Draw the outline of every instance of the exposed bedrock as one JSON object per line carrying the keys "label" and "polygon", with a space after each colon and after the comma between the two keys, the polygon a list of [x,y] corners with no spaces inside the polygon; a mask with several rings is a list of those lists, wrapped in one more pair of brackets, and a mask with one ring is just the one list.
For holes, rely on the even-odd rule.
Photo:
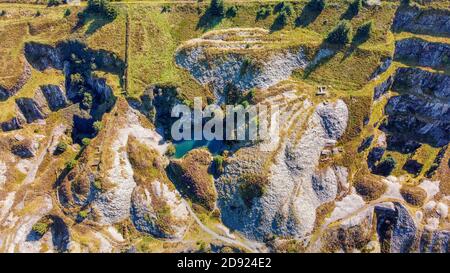
{"label": "exposed bedrock", "polygon": [[8,131],[17,130],[23,128],[24,123],[26,123],[26,121],[22,114],[21,115],[19,111],[18,115],[8,120],[1,122],[1,127],[2,131]]}
{"label": "exposed bedrock", "polygon": [[375,206],[375,211],[377,219],[377,231],[381,246],[382,251],[393,253],[404,253],[412,251],[415,246],[415,243],[417,239],[417,232],[418,230],[414,221],[409,214],[407,209],[402,205],[398,203],[394,203],[393,207],[381,206]]}
{"label": "exposed bedrock", "polygon": [[396,72],[395,80],[392,85],[392,90],[397,91],[401,95],[390,98],[385,108],[385,112],[389,116],[381,128],[392,133],[401,134],[406,137],[410,137],[417,141],[427,143],[436,146],[442,146],[447,144],[450,140],[450,77],[444,74],[433,73],[419,69],[413,68],[399,68]]}
{"label": "exposed bedrock", "polygon": [[424,230],[421,237],[420,242],[420,252],[425,253],[449,253],[450,232],[447,230],[442,230],[430,231]]}
{"label": "exposed bedrock", "polygon": [[[339,100],[334,103],[319,104],[307,122],[308,126],[306,130],[299,141],[288,138],[276,155],[269,171],[267,184],[262,190],[255,186],[258,176],[243,175],[248,167],[245,163],[238,160],[233,160],[225,167],[224,174],[215,181],[219,197],[218,205],[221,209],[223,222],[229,227],[240,231],[251,238],[262,240],[268,236],[274,235],[300,237],[307,236],[314,226],[316,210],[318,206],[335,198],[337,193],[338,183],[345,184],[347,180],[347,171],[344,167],[332,166],[322,170],[316,170],[321,152],[326,145],[333,145],[346,129],[348,117],[348,110],[346,105],[343,101]],[[253,172],[261,171],[261,167],[257,167]]]}
{"label": "exposed bedrock", "polygon": [[41,86],[41,91],[45,97],[47,101],[49,107],[51,111],[56,111],[63,108],[67,106],[68,102],[64,91],[62,87],[57,85],[45,85]]}
{"label": "exposed bedrock", "polygon": [[431,35],[450,36],[450,11],[446,10],[430,9],[421,9],[417,7],[401,7],[396,12],[392,27],[394,31],[405,31],[422,34]]}
{"label": "exposed bedrock", "polygon": [[386,80],[382,82],[374,88],[374,93],[373,98],[374,100],[378,100],[389,91],[394,81],[394,75],[390,75]]}
{"label": "exposed bedrock", "polygon": [[413,38],[411,39],[406,39],[400,40],[396,42],[395,47],[394,59],[421,66],[425,66],[432,67],[438,69],[444,69],[450,67],[450,45],[441,43],[437,43],[429,42],[419,39]]}
{"label": "exposed bedrock", "polygon": [[239,53],[224,53],[209,59],[205,48],[200,46],[189,48],[184,48],[179,51],[176,56],[176,63],[180,66],[188,70],[195,79],[203,85],[207,86],[211,86],[217,97],[221,97],[229,84],[241,91],[257,88],[265,89],[279,82],[288,78],[295,69],[301,68],[305,68],[308,62],[302,48],[286,50],[275,53],[267,53],[272,56],[266,56],[265,60],[252,61],[251,58]]}
{"label": "exposed bedrock", "polygon": [[37,101],[31,98],[18,98],[17,100],[16,98],[16,103],[21,113],[22,113],[25,118],[27,123],[31,123],[37,120],[41,119],[45,119],[47,116],[47,114],[45,110],[44,105]]}
{"label": "exposed bedrock", "polygon": [[54,46],[33,42],[29,42],[25,44],[25,56],[29,63],[37,70],[44,70],[48,68],[52,68],[60,70],[64,69],[64,61],[70,61],[83,60],[87,65],[92,63],[96,65],[96,69],[103,71],[121,74],[125,66],[123,61],[113,53],[102,50],[93,50],[89,48],[84,44],[76,40],[70,40],[68,41],[63,41],[58,43]]}

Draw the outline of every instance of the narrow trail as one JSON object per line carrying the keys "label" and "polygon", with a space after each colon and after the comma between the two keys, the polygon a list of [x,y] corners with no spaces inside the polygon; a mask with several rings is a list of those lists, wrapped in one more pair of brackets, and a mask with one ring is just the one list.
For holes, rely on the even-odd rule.
{"label": "narrow trail", "polygon": [[127,95],[128,93],[128,79],[129,81],[128,75],[128,71],[129,67],[128,63],[129,57],[129,48],[130,24],[130,18],[128,10],[126,14],[125,31],[125,62],[124,81],[124,91]]}
{"label": "narrow trail", "polygon": [[223,236],[218,234],[203,224],[189,205],[187,201],[183,199],[182,199],[184,204],[187,206],[188,210],[192,216],[195,221],[199,226],[202,230],[210,235],[215,239],[222,241],[229,244],[238,246],[243,248],[253,253],[259,253],[259,252],[255,246],[251,246],[251,244],[255,245],[257,243],[253,242],[247,241],[245,243],[240,241]]}

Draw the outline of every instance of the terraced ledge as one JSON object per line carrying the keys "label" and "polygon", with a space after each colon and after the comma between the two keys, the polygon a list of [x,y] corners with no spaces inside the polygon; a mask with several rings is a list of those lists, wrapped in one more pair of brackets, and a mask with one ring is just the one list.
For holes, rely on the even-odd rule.
{"label": "terraced ledge", "polygon": [[398,61],[413,65],[417,65],[421,66],[430,67],[439,70],[446,70],[450,73],[450,44],[431,42],[418,38],[410,38],[397,41],[395,47],[394,59]]}
{"label": "terraced ledge", "polygon": [[450,16],[450,10],[434,9],[431,8],[427,9],[422,9],[418,7],[400,7],[397,11],[393,23],[392,27],[395,32],[405,31],[420,34],[440,36],[448,37],[450,34],[450,20],[448,19]]}

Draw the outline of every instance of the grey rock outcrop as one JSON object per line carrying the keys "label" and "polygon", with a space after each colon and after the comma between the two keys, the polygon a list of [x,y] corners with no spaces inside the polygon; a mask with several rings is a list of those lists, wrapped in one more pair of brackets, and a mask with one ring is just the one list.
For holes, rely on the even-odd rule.
{"label": "grey rock outcrop", "polygon": [[405,31],[422,34],[433,35],[450,36],[450,11],[446,10],[432,9],[421,9],[417,7],[402,7],[397,10],[393,23],[392,27],[394,31]]}
{"label": "grey rock outcrop", "polygon": [[391,57],[387,57],[382,60],[380,65],[377,68],[372,74],[370,78],[370,79],[374,79],[375,78],[381,74],[388,70],[388,69],[392,63],[392,59]]}
{"label": "grey rock outcrop", "polygon": [[268,185],[262,196],[253,198],[250,206],[243,201],[240,188],[243,183],[240,179],[242,173],[254,173],[261,170],[260,162],[252,160],[253,166],[239,159],[230,161],[225,168],[223,175],[216,180],[216,187],[219,195],[218,204],[221,210],[223,222],[229,227],[240,231],[251,238],[262,240],[267,236],[275,235],[299,237],[306,236],[313,229],[315,218],[315,210],[319,205],[336,197],[338,184],[345,184],[342,180],[346,180],[346,172],[340,168],[331,167],[317,172],[317,167],[321,152],[325,146],[335,142],[344,132],[347,126],[348,112],[346,104],[339,99],[336,103],[319,104],[310,118],[307,122],[308,127],[298,142],[289,139],[277,153],[270,168]]}
{"label": "grey rock outcrop", "polygon": [[447,144],[450,140],[450,77],[443,74],[434,73],[414,68],[399,68],[396,72],[395,80],[392,86],[392,90],[399,92],[401,95],[390,98],[384,110],[388,116],[386,123],[382,125],[382,129],[392,132],[407,135],[418,141],[429,143],[436,146],[442,146]]}
{"label": "grey rock outcrop", "polygon": [[420,244],[420,252],[425,253],[449,253],[450,232],[446,230],[442,230],[430,231],[424,230],[421,237]]}
{"label": "grey rock outcrop", "polygon": [[436,69],[442,69],[450,67],[450,45],[441,43],[428,42],[424,40],[418,39],[412,38],[414,39],[406,39],[400,40],[396,42],[395,47],[394,59],[401,61],[405,61],[409,63],[416,64],[421,66],[425,66],[432,67]]}
{"label": "grey rock outcrop", "polygon": [[24,116],[27,123],[31,123],[37,120],[41,119],[45,119],[47,116],[42,106],[32,98],[18,98],[17,100],[16,98],[16,103],[20,111],[23,115]]}
{"label": "grey rock outcrop", "polygon": [[60,70],[63,68],[62,52],[59,50],[49,45],[42,44],[34,42],[30,42],[25,44],[24,50],[25,56],[31,65],[36,69],[41,71],[48,68],[52,68]]}
{"label": "grey rock outcrop", "polygon": [[415,223],[408,211],[404,206],[398,203],[394,203],[394,209],[384,206],[375,206],[375,211],[377,218],[377,230],[381,243],[387,244],[385,249],[389,249],[391,253],[404,253],[412,251],[417,238],[417,228]]}
{"label": "grey rock outcrop", "polygon": [[65,94],[61,86],[55,85],[42,85],[41,88],[42,92],[46,99],[48,103],[48,107],[52,110],[50,111],[56,111],[63,108],[67,106],[67,99]]}
{"label": "grey rock outcrop", "polygon": [[34,157],[39,146],[39,145],[36,141],[28,139],[23,139],[25,140],[19,141],[20,142],[14,144],[11,148],[11,152],[16,155],[22,158],[27,158]]}
{"label": "grey rock outcrop", "polygon": [[376,100],[380,99],[380,98],[388,92],[392,85],[394,81],[394,75],[391,75],[384,81],[378,85],[374,88],[374,92],[373,99]]}
{"label": "grey rock outcrop", "polygon": [[202,47],[195,47],[182,50],[177,53],[176,60],[178,65],[188,70],[193,76],[198,81],[203,85],[210,85],[217,95],[221,95],[229,84],[242,91],[248,90],[255,87],[256,88],[266,89],[280,81],[287,79],[291,74],[294,69],[306,67],[307,61],[306,57],[301,48],[296,51],[292,50],[284,52],[275,53],[262,64],[257,66],[253,64],[248,63],[249,58],[244,55],[235,53],[230,53],[224,56],[218,56],[207,62],[205,61],[206,55],[206,50]]}
{"label": "grey rock outcrop", "polygon": [[1,122],[1,125],[2,131],[8,131],[17,130],[23,128],[23,124],[26,122],[24,117],[22,117],[24,116],[20,114],[6,121]]}

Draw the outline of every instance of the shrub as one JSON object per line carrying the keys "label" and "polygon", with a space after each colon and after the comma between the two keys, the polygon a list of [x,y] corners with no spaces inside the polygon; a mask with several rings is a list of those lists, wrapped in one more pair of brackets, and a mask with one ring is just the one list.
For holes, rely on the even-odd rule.
{"label": "shrub", "polygon": [[92,139],[87,138],[83,138],[82,140],[82,144],[85,146],[88,146],[90,144],[91,140]]}
{"label": "shrub", "polygon": [[218,155],[213,158],[214,169],[217,175],[223,173],[224,169],[223,163],[224,159],[223,156]]}
{"label": "shrub", "polygon": [[224,3],[223,0],[211,0],[209,11],[211,15],[219,17],[223,17],[225,13]]}
{"label": "shrub", "polygon": [[327,39],[326,37],[326,41],[333,44],[344,45],[350,42],[351,41],[352,29],[351,25],[348,21],[344,20],[345,21],[342,21],[329,33]]}
{"label": "shrub", "polygon": [[166,155],[170,157],[171,156],[175,155],[176,151],[176,149],[174,145],[173,144],[169,144],[166,151]]}
{"label": "shrub", "polygon": [[103,129],[103,123],[100,121],[96,121],[93,123],[93,127],[96,133],[97,133]]}
{"label": "shrub", "polygon": [[6,15],[6,11],[4,10],[3,9],[0,13],[0,16],[5,16]]}
{"label": "shrub", "polygon": [[32,226],[32,230],[41,236],[42,236],[47,232],[49,228],[49,224],[47,222],[43,221],[39,221]]}
{"label": "shrub", "polygon": [[379,175],[386,176],[390,175],[390,174],[393,170],[395,168],[397,161],[396,163],[395,159],[390,156],[387,156],[384,160],[379,163],[375,168],[374,173]]}
{"label": "shrub", "polygon": [[60,141],[57,145],[55,151],[56,154],[60,154],[65,152],[66,151],[68,146],[66,142],[62,141]]}
{"label": "shrub", "polygon": [[86,210],[81,210],[80,212],[79,210],[78,216],[83,219],[87,218],[88,214],[88,211]]}
{"label": "shrub", "polygon": [[275,20],[274,24],[274,28],[278,29],[282,29],[283,28],[287,25],[288,21],[288,16],[286,12],[285,11],[281,11],[278,16]]}
{"label": "shrub", "polygon": [[360,26],[357,28],[356,32],[355,37],[354,37],[356,41],[366,41],[370,36],[373,30],[373,24],[374,24],[372,20],[371,20],[364,23]]}
{"label": "shrub", "polygon": [[61,0],[48,0],[47,5],[47,6],[51,7],[52,6],[57,6],[63,3],[62,2]]}
{"label": "shrub", "polygon": [[348,10],[349,16],[353,17],[357,15],[359,15],[358,14],[362,7],[362,0],[354,0],[349,6]]}
{"label": "shrub", "polygon": [[38,10],[35,15],[37,17],[41,16],[41,12]]}
{"label": "shrub", "polygon": [[291,4],[290,3],[286,3],[288,4],[285,4],[281,10],[282,13],[283,11],[289,16],[290,16],[294,14],[294,10]]}
{"label": "shrub", "polygon": [[402,195],[405,200],[405,201],[414,206],[422,206],[427,196],[426,192],[421,188],[418,187],[404,186],[400,189],[401,196]]}
{"label": "shrub", "polygon": [[243,174],[239,179],[240,184],[239,189],[240,195],[245,204],[249,207],[251,206],[254,198],[258,198],[262,196],[265,192],[267,186],[269,182],[267,176],[263,175],[253,174]]}
{"label": "shrub", "polygon": [[269,8],[264,7],[260,7],[257,12],[256,17],[257,20],[259,20],[267,18],[269,16],[271,12]]}
{"label": "shrub", "polygon": [[71,170],[76,166],[77,162],[77,160],[75,159],[73,159],[71,160],[67,162],[66,161],[65,167],[67,170]]}
{"label": "shrub", "polygon": [[240,74],[243,75],[245,74],[252,65],[252,60],[250,58],[246,57],[243,61],[243,62],[240,69]]}
{"label": "shrub", "polygon": [[238,9],[237,8],[236,6],[232,6],[228,8],[226,12],[226,17],[231,18],[236,16],[237,14]]}
{"label": "shrub", "polygon": [[375,176],[371,176],[369,175],[356,180],[355,184],[354,184],[356,192],[363,197],[365,201],[371,201],[377,199],[385,192],[387,187],[385,183],[379,178]]}
{"label": "shrub", "polygon": [[326,4],[325,0],[312,0],[308,3],[308,7],[314,11],[319,12],[320,12],[324,9]]}
{"label": "shrub", "polygon": [[117,17],[118,13],[117,9],[113,6],[112,6],[108,0],[88,0],[88,4],[87,11],[101,14],[109,19],[113,20]]}
{"label": "shrub", "polygon": [[93,102],[93,98],[91,94],[87,92],[86,91],[83,95],[82,106],[83,108],[90,109],[92,106]]}
{"label": "shrub", "polygon": [[64,13],[65,18],[66,17],[71,15],[71,10],[70,9],[66,9]]}

